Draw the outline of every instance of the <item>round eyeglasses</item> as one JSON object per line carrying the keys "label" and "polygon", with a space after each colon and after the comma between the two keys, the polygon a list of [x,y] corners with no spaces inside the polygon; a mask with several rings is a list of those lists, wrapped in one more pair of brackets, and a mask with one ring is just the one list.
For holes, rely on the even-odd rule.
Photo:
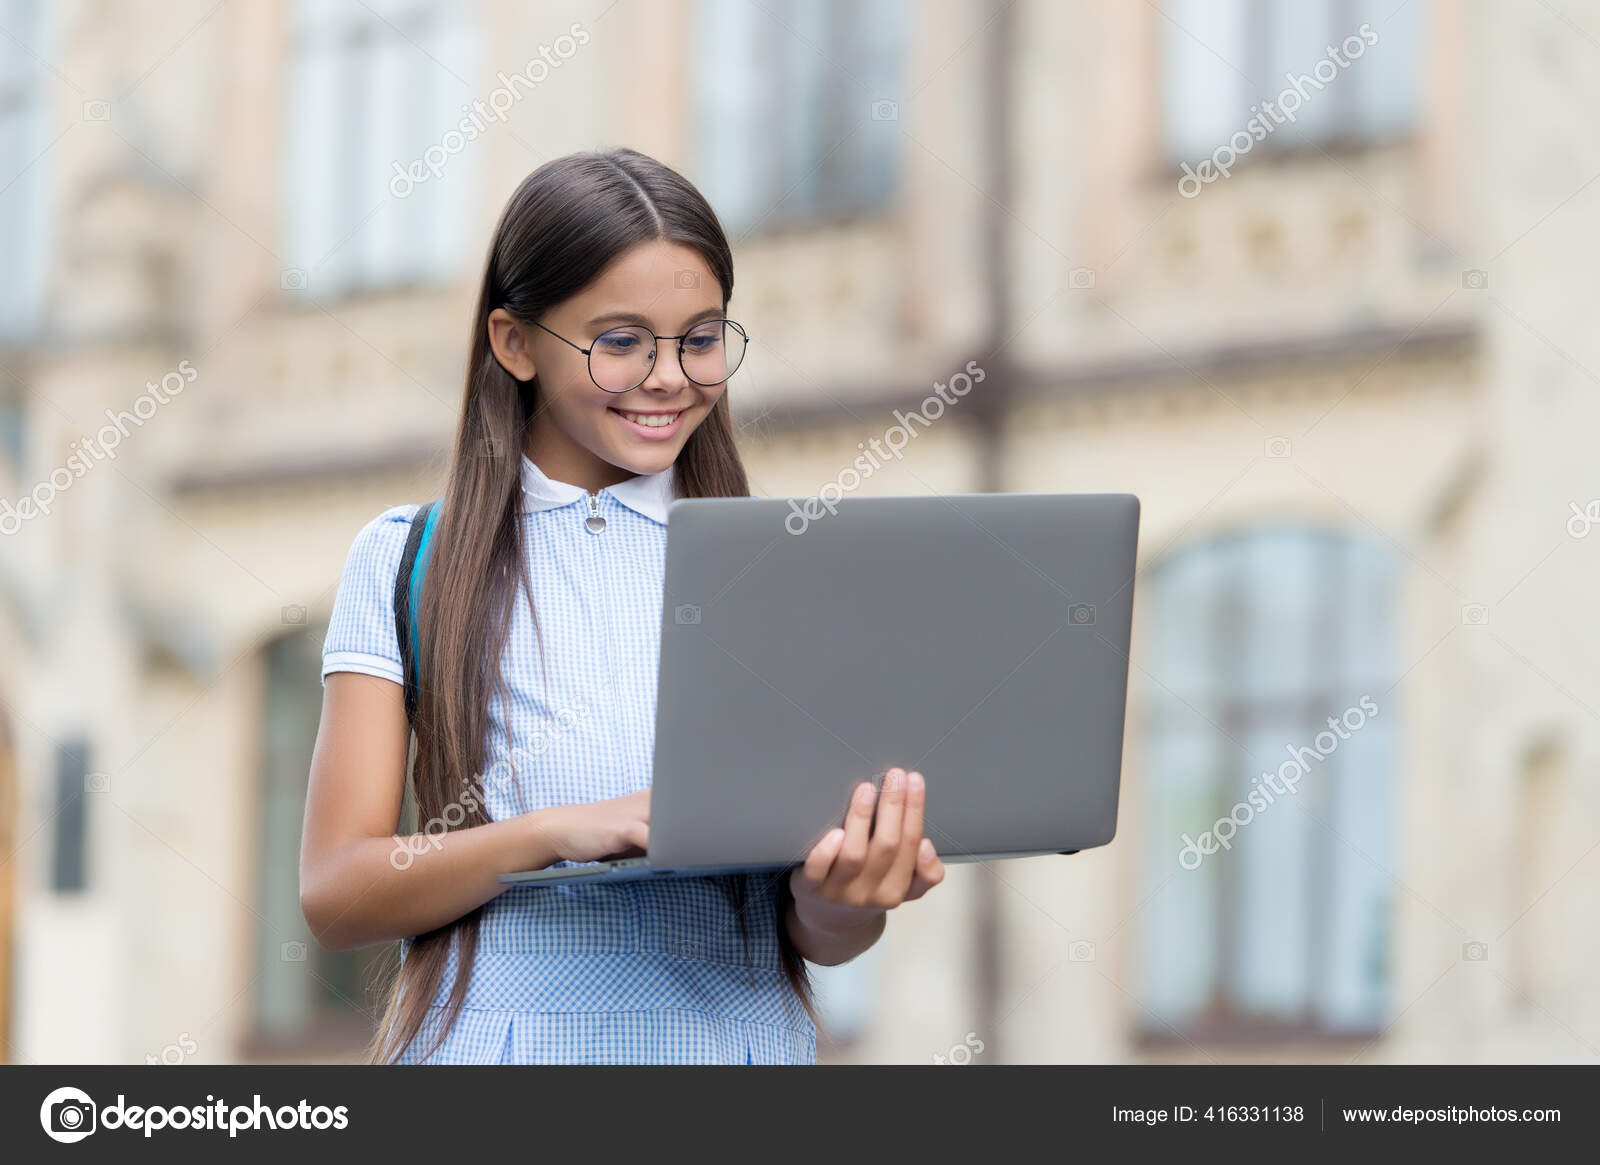
{"label": "round eyeglasses", "polygon": [[627,392],[644,383],[653,372],[659,340],[676,340],[679,363],[686,378],[699,386],[716,386],[726,381],[740,367],[748,345],[748,335],[742,326],[727,318],[707,319],[680,336],[658,336],[642,325],[624,326],[604,331],[586,348],[538,323],[534,324],[586,356],[591,379],[602,390],[613,393]]}

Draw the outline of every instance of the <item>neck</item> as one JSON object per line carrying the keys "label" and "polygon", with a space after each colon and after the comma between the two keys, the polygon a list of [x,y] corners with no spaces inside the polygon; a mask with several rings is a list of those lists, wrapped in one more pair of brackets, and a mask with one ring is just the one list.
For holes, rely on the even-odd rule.
{"label": "neck", "polygon": [[539,428],[535,426],[524,446],[524,452],[546,476],[553,480],[575,485],[593,493],[636,476],[632,472],[609,463],[569,441],[556,442],[541,438]]}

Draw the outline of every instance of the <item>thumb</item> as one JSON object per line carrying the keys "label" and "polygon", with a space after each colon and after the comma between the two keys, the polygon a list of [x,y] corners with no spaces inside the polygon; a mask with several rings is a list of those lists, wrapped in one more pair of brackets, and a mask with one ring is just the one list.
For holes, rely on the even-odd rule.
{"label": "thumb", "polygon": [[818,841],[808,854],[803,865],[796,870],[798,884],[809,889],[820,887],[827,877],[844,842],[845,830],[836,827]]}

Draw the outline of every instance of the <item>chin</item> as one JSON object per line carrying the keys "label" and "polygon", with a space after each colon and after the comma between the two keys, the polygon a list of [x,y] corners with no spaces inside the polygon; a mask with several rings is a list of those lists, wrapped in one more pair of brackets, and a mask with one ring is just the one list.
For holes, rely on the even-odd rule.
{"label": "chin", "polygon": [[663,471],[674,463],[682,447],[683,442],[674,442],[669,445],[656,446],[641,450],[637,449],[615,450],[607,454],[605,459],[617,467],[639,475],[648,475]]}

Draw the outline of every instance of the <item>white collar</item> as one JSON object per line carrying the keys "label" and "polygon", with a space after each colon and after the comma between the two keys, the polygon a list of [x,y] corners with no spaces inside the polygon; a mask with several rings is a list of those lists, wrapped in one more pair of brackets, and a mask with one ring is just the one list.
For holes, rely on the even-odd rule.
{"label": "white collar", "polygon": [[[674,467],[670,466],[655,474],[634,476],[600,491],[610,493],[615,500],[662,525],[667,524],[667,509],[675,496]],[[533,512],[565,506],[586,497],[588,493],[583,487],[551,479],[530,458],[522,454],[521,483],[523,494],[522,512]]]}

